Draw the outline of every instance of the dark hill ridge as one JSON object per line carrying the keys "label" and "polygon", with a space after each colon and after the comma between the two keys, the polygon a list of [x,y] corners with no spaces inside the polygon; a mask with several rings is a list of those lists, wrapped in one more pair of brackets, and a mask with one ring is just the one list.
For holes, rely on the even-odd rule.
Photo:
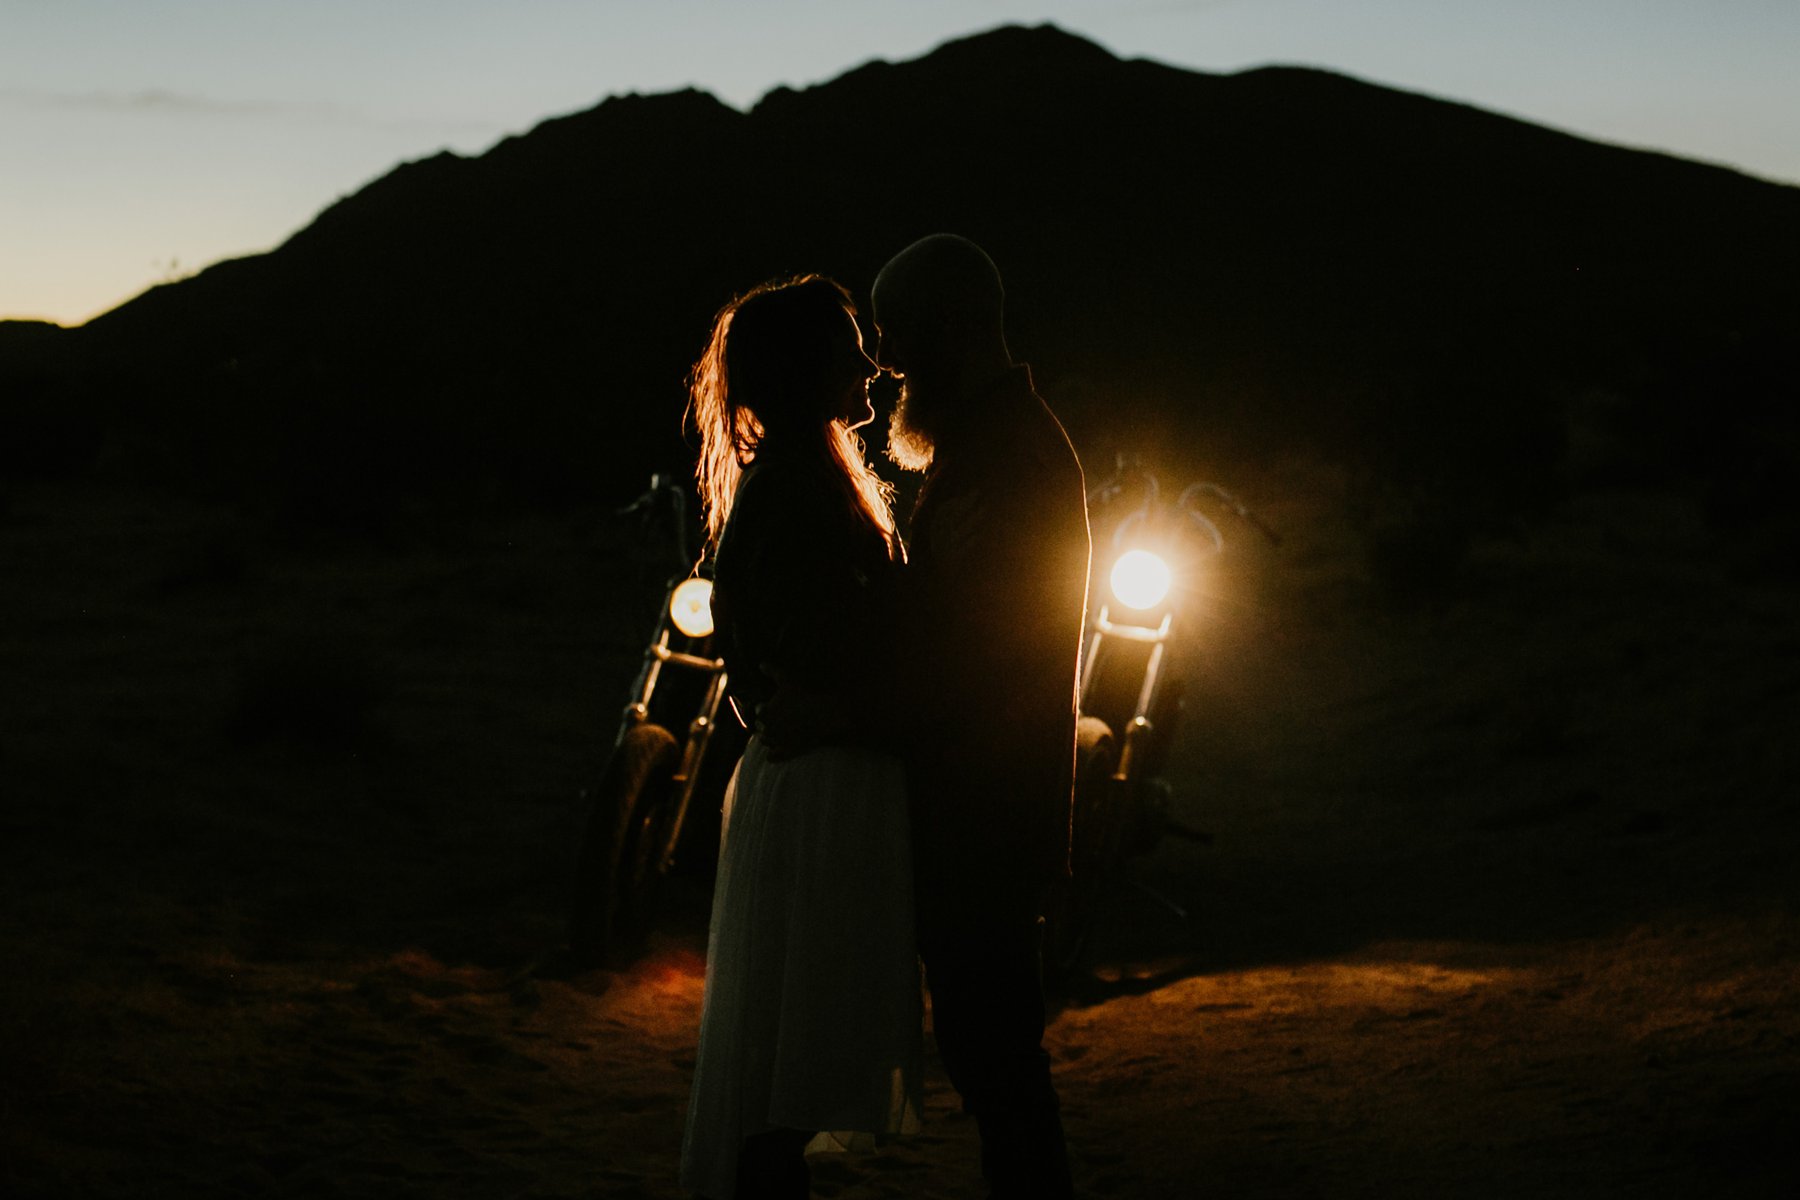
{"label": "dark hill ridge", "polygon": [[[863,292],[885,256],[919,234],[952,228],[987,245],[1010,281],[1012,338],[1090,449],[1112,434],[1259,445],[1310,440],[1421,486],[1555,465],[1568,406],[1608,396],[1603,469],[1652,471],[1665,442],[1693,445],[1697,396],[1715,404],[1701,431],[1729,450],[1764,435],[1784,376],[1774,370],[1800,320],[1800,191],[1708,166],[1600,145],[1473,109],[1307,69],[1271,68],[1223,77],[1119,58],[1078,37],[1044,26],[995,29],[902,64],[870,63],[808,90],[777,89],[744,114],[700,92],[616,97],[464,159],[449,152],[404,165],[328,209],[273,253],[220,264],[53,338],[0,339],[0,369],[42,407],[92,413],[126,461],[146,442],[229,491],[285,479],[299,500],[492,486],[557,495],[625,492],[653,466],[677,458],[683,374],[702,343],[710,314],[729,294],[773,273],[823,269]],[[1758,394],[1716,395],[1727,376]]]}

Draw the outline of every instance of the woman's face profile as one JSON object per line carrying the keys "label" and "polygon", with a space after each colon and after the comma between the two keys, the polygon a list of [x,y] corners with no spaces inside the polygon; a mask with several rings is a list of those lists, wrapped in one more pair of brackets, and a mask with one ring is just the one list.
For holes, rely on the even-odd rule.
{"label": "woman's face profile", "polygon": [[880,369],[864,350],[860,332],[853,316],[846,311],[843,326],[843,336],[834,343],[832,367],[836,405],[830,416],[843,421],[847,428],[854,429],[869,423],[874,417],[873,407],[868,394],[869,383],[880,373]]}

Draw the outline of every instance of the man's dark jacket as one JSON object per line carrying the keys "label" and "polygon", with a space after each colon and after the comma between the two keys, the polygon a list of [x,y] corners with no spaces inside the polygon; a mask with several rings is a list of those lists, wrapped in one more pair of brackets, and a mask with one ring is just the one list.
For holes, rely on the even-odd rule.
{"label": "man's dark jacket", "polygon": [[1077,673],[1087,592],[1089,546],[1083,474],[1067,434],[1033,388],[1028,368],[1018,365],[978,397],[966,397],[953,427],[940,437],[913,518],[902,617],[908,631],[910,688],[918,719],[908,756],[917,816],[915,836],[922,904],[963,902],[1033,908],[1046,885],[1067,871],[1075,745]]}

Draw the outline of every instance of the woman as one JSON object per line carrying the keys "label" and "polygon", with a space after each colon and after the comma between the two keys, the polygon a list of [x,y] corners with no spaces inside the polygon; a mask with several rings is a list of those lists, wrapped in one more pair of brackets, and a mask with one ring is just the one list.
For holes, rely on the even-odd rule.
{"label": "woman", "polygon": [[682,1185],[712,1200],[808,1195],[807,1144],[847,1145],[857,1136],[910,1131],[917,1124],[922,1033],[906,799],[900,760],[878,747],[867,714],[879,684],[898,547],[886,489],[868,466],[854,429],[873,418],[866,387],[879,370],[864,352],[847,291],[821,276],[764,284],[723,308],[692,378],[692,407],[702,440],[698,477],[715,564],[714,614],[737,708],[747,718],[776,691],[845,718],[828,743],[773,757],[763,736],[752,736],[725,798],[725,824],[711,921],[704,1009],[683,1154]]}

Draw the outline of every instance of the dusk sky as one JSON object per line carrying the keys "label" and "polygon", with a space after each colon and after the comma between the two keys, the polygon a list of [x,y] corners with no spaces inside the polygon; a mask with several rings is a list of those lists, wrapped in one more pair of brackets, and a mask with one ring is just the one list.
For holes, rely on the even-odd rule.
{"label": "dusk sky", "polygon": [[608,94],[699,86],[742,108],[773,86],[818,83],[871,58],[912,59],[945,40],[1008,22],[1053,21],[1120,54],[1221,73],[1275,62],[1326,67],[1382,84],[1458,100],[1608,142],[1669,151],[1785,182],[1800,182],[1800,0],[1130,0],[1047,3],[969,0],[310,0],[0,0],[0,315],[78,323],[155,284],[224,258],[273,248],[325,206],[401,162],[447,147],[471,155],[547,117],[589,107]]}

